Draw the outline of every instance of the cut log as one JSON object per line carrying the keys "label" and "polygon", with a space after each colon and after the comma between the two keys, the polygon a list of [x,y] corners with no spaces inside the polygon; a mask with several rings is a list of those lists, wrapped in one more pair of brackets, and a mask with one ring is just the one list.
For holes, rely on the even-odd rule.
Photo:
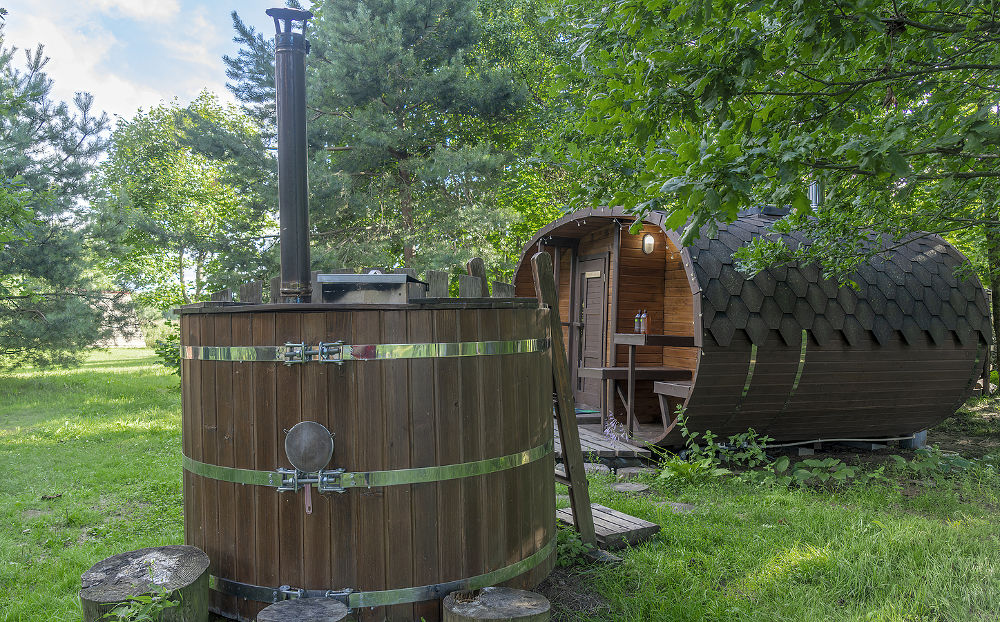
{"label": "cut log", "polygon": [[443,602],[443,622],[471,622],[485,620],[515,622],[548,622],[550,618],[550,603],[543,595],[532,592],[502,587],[487,587],[482,589],[463,592],[455,592],[446,597]]}
{"label": "cut log", "polygon": [[340,602],[329,598],[300,598],[291,600],[282,601],[271,605],[262,610],[257,616],[257,622],[338,622],[352,620],[348,607]]}
{"label": "cut log", "polygon": [[167,608],[155,619],[164,622],[208,622],[209,578],[208,574],[209,560],[206,554],[195,546],[171,545],[122,553],[97,563],[81,576],[82,588],[79,594],[84,622],[96,622],[116,607],[143,595],[164,594],[166,599],[180,601],[177,606]]}

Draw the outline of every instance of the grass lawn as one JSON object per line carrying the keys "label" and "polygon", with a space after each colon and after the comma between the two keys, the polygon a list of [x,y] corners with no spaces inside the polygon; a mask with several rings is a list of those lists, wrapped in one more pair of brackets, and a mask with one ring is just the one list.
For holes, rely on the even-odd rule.
{"label": "grass lawn", "polygon": [[[611,612],[571,615],[570,619],[696,621],[764,620],[999,621],[1000,613],[1000,480],[984,468],[954,479],[898,481],[821,490],[747,483],[729,476],[686,487],[652,481],[654,495],[626,496],[610,491],[611,477],[593,477],[593,500],[663,525],[656,539],[626,552],[621,567],[579,567],[570,573],[583,587],[607,601]],[[0,622],[36,620],[79,620],[77,593],[81,573],[98,560],[130,549],[182,542],[179,381],[144,350],[119,350],[95,356],[80,369],[39,372],[28,369],[0,380]],[[1000,442],[995,403],[977,402],[946,428],[950,442],[962,444],[969,438]],[[695,512],[677,515],[654,504],[667,499],[695,504]]]}
{"label": "grass lawn", "polygon": [[131,549],[183,542],[180,442],[179,379],[155,363],[155,356],[148,350],[117,350],[94,356],[82,368],[39,372],[28,370],[0,378],[0,536],[0,622],[38,620],[80,620],[78,597],[81,573],[101,559]]}

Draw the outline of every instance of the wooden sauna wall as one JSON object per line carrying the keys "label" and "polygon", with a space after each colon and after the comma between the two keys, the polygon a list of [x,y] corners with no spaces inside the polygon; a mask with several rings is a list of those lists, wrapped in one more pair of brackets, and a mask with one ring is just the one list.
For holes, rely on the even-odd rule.
{"label": "wooden sauna wall", "polygon": [[[205,463],[268,471],[287,464],[281,432],[304,420],[319,421],[336,435],[333,465],[352,471],[398,469],[483,460],[539,446],[552,437],[550,352],[526,355],[347,363],[339,365],[182,361],[183,453]],[[372,590],[401,588],[449,581],[485,573],[527,557],[554,537],[554,461],[552,456],[499,473],[458,480],[313,495],[314,513],[305,516],[302,493],[279,493],[272,488],[225,483],[184,472],[185,541],[208,552],[213,574],[257,585]],[[433,310],[186,313],[181,319],[182,345],[220,346],[329,341],[341,338],[354,343],[424,343],[545,337],[548,319],[542,309],[463,308]],[[438,601],[359,611],[359,620],[439,620]],[[228,616],[251,620],[265,604],[214,594],[213,607]],[[554,555],[530,572],[508,584],[530,589],[548,575],[554,564]]]}
{"label": "wooden sauna wall", "polygon": [[[643,309],[647,310],[649,333],[654,334],[664,334],[664,304],[666,237],[658,226],[646,224],[638,234],[631,235],[626,227],[622,233],[619,262],[621,267],[618,302],[618,316],[614,332],[625,333],[634,333],[634,316]],[[663,349],[659,347],[637,347],[636,352],[637,366],[663,366]],[[648,233],[655,237],[655,251],[647,256],[641,251],[642,237]],[[628,366],[628,346],[616,346],[615,365]]]}
{"label": "wooden sauna wall", "polygon": [[[633,235],[629,233],[627,225],[623,227],[618,264],[620,268],[617,320],[612,322],[612,332],[634,333],[634,316],[644,308],[647,313],[648,331],[653,334],[662,334],[664,325],[664,304],[666,237],[658,226],[645,224],[640,232]],[[643,423],[660,421],[660,411],[658,399],[652,391],[652,381],[636,381],[636,419]],[[636,352],[636,364],[640,367],[658,367],[663,365],[663,347],[637,347]],[[628,346],[615,346],[614,365],[624,367],[628,366]],[[655,237],[655,251],[647,256],[642,251],[642,237],[648,233]],[[624,422],[624,404],[616,398],[616,412]],[[624,394],[627,384],[621,381],[619,386]]]}
{"label": "wooden sauna wall", "polygon": [[[666,250],[663,306],[664,324],[664,334],[691,336],[695,336],[694,295],[691,290],[691,285],[679,251],[669,239],[666,239]],[[694,371],[697,367],[698,355],[698,347],[664,347],[662,362],[664,366],[677,367]]]}
{"label": "wooden sauna wall", "polygon": [[[870,337],[851,347],[839,332],[821,347],[810,337],[801,380],[792,398],[788,399],[800,357],[799,344],[787,345],[775,331],[759,347],[750,389],[745,398],[740,401],[748,370],[751,345],[744,331],[738,331],[729,346],[721,347],[708,335],[705,340],[705,350],[687,412],[692,430],[710,429],[722,437],[743,432],[750,428],[780,440],[802,440],[843,437],[846,429],[855,438],[906,435],[929,427],[950,415],[971,395],[973,381],[981,374],[982,363],[975,365],[976,349],[961,346],[957,341],[947,346],[936,346],[924,332],[924,342],[908,345],[898,334],[883,346]],[[674,432],[667,444],[678,444],[683,440]]]}

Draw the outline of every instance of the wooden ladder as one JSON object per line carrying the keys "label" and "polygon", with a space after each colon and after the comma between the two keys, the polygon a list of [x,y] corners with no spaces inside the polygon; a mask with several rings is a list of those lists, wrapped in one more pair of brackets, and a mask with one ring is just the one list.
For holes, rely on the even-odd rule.
{"label": "wooden ladder", "polygon": [[580,440],[572,388],[563,337],[555,282],[553,276],[552,258],[547,252],[537,252],[531,260],[535,290],[539,301],[549,307],[549,313],[554,401],[557,417],[559,437],[563,452],[565,475],[556,470],[555,480],[568,486],[574,527],[584,543],[591,545],[590,556],[598,560],[616,562],[620,559],[599,549]]}

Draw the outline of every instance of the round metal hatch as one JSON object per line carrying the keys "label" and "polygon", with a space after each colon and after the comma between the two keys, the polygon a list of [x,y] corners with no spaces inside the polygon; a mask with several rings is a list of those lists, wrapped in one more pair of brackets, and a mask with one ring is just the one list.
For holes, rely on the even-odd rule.
{"label": "round metal hatch", "polygon": [[332,458],[334,447],[334,442],[331,434],[327,428],[319,423],[311,421],[303,421],[292,427],[288,432],[285,439],[285,450],[288,460],[295,469],[307,473],[317,472],[327,466]]}

